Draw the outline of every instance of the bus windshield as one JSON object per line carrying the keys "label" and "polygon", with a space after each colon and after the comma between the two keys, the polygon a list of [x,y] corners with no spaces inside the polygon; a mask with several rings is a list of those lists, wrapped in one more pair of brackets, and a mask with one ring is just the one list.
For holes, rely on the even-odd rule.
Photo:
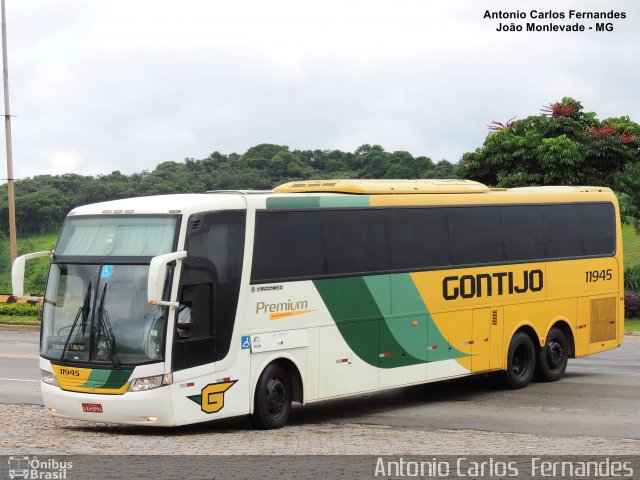
{"label": "bus windshield", "polygon": [[96,217],[68,217],[65,222],[55,249],[55,256],[94,256],[98,257],[107,256],[150,257],[168,253],[172,251],[176,231],[177,217],[146,216],[103,216]]}
{"label": "bus windshield", "polygon": [[122,364],[127,365],[163,361],[167,312],[166,308],[147,304],[147,287],[148,265],[95,265],[55,263],[51,267],[45,295],[41,342],[41,355],[51,360],[64,362],[95,363],[107,364],[117,369]]}

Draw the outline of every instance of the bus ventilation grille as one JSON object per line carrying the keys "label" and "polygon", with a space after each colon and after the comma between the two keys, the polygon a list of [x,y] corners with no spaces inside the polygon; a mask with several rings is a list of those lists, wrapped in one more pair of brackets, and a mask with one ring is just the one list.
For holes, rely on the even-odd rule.
{"label": "bus ventilation grille", "polygon": [[610,298],[592,299],[591,303],[590,343],[612,340],[616,338],[616,297],[608,297]]}
{"label": "bus ventilation grille", "polygon": [[498,324],[498,312],[497,310],[493,310],[492,313],[492,324],[493,326],[497,326]]}

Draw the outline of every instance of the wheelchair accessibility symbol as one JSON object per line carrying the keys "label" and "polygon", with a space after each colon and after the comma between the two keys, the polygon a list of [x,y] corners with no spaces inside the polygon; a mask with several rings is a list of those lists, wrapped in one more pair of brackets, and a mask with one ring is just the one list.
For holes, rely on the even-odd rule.
{"label": "wheelchair accessibility symbol", "polygon": [[250,336],[242,336],[241,343],[241,348],[242,350],[249,349],[250,347]]}
{"label": "wheelchair accessibility symbol", "polygon": [[103,265],[102,268],[100,277],[103,279],[108,279],[112,278],[113,274],[113,265]]}

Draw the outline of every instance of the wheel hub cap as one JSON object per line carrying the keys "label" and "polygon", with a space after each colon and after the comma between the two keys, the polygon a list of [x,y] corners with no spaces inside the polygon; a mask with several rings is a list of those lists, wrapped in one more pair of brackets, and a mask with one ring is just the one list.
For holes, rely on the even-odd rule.
{"label": "wheel hub cap", "polygon": [[269,380],[267,387],[267,404],[270,414],[275,417],[279,416],[285,408],[286,402],[286,391],[283,383],[276,377],[274,377]]}
{"label": "wheel hub cap", "polygon": [[548,343],[547,354],[547,358],[548,364],[551,368],[555,369],[561,366],[564,354],[562,346],[559,342],[555,342]]}

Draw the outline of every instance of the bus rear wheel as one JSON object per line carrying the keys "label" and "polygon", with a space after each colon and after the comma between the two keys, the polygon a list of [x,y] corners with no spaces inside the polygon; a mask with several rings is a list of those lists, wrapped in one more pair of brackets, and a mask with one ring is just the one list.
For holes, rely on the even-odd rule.
{"label": "bus rear wheel", "polygon": [[550,382],[559,380],[563,376],[567,366],[568,360],[568,341],[561,329],[554,327],[549,332],[546,339],[544,347],[539,350],[535,373],[537,378],[544,381]]}
{"label": "bus rear wheel", "polygon": [[536,353],[534,345],[530,337],[525,332],[518,332],[513,337],[510,343],[507,361],[507,370],[502,373],[502,382],[507,388],[514,389],[518,389],[526,387],[530,382],[534,375],[536,360]]}
{"label": "bus rear wheel", "polygon": [[277,363],[271,363],[265,369],[260,376],[256,387],[254,399],[254,413],[249,417],[254,427],[262,429],[275,429],[280,428],[285,425],[290,413],[292,400],[292,390],[291,381],[287,372],[282,366]]}

